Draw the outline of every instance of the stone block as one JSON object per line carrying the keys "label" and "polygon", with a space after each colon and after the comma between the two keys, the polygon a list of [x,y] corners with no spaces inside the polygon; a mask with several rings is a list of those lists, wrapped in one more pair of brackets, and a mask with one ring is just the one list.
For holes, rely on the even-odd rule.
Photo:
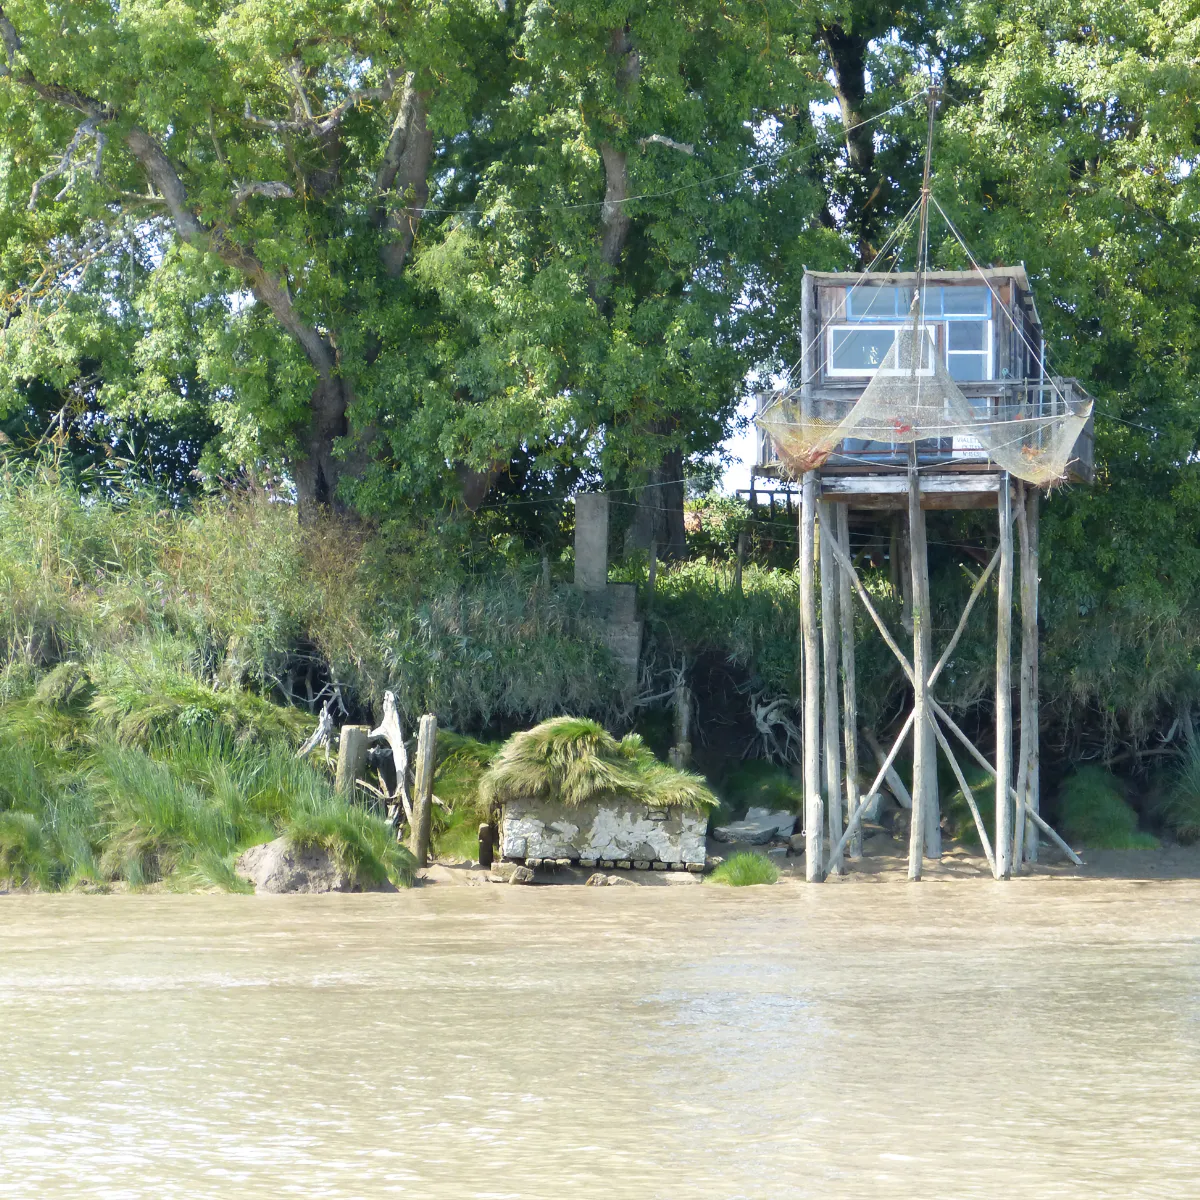
{"label": "stone block", "polygon": [[513,847],[523,845],[527,864],[586,861],[607,868],[619,861],[704,862],[708,814],[677,806],[665,809],[649,808],[621,796],[571,807],[543,800],[517,800],[505,805],[499,828],[501,857],[514,858]]}
{"label": "stone block", "polygon": [[609,496],[603,493],[583,493],[575,496],[575,586],[585,591],[605,591],[607,584],[609,515]]}

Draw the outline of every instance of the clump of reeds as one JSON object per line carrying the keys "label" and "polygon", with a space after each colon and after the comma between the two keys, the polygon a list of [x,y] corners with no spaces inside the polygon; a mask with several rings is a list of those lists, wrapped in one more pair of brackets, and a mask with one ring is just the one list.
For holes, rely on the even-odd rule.
{"label": "clump of reeds", "polygon": [[716,867],[707,878],[706,882],[716,885],[739,887],[776,883],[779,878],[779,870],[766,856],[747,851],[734,854]]}

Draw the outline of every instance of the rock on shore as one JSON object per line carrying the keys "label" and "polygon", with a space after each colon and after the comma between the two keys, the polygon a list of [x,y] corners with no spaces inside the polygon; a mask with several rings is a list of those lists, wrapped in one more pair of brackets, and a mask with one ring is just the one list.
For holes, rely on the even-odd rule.
{"label": "rock on shore", "polygon": [[395,890],[391,884],[367,886],[355,885],[336,864],[328,851],[320,847],[297,847],[285,836],[246,850],[237,860],[235,867],[238,874],[254,884],[256,893],[321,893],[369,890]]}

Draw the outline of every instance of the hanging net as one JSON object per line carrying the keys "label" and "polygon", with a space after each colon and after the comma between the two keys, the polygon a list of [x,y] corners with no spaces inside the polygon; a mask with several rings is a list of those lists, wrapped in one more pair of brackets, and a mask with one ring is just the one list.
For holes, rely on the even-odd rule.
{"label": "hanging net", "polygon": [[772,440],[784,465],[796,476],[823,465],[847,437],[878,448],[884,455],[897,444],[917,443],[936,443],[933,453],[985,455],[1000,468],[1025,481],[1044,487],[1063,478],[1092,410],[1091,399],[1070,397],[1074,389],[1051,382],[1014,384],[1001,389],[1002,396],[969,400],[950,374],[937,349],[930,328],[911,319],[898,331],[888,351],[858,400],[817,400],[804,403],[797,391],[787,392],[755,421]]}

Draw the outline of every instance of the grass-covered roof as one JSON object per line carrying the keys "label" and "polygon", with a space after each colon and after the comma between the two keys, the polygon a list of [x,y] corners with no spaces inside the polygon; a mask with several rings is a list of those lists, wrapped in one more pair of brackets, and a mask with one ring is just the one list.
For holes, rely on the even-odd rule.
{"label": "grass-covered roof", "polygon": [[702,777],[661,764],[636,733],[617,740],[594,720],[560,716],[512,736],[492,760],[481,781],[481,799],[486,805],[498,807],[519,800],[553,800],[571,808],[590,802],[621,798],[655,807],[679,806],[705,811],[718,803]]}

